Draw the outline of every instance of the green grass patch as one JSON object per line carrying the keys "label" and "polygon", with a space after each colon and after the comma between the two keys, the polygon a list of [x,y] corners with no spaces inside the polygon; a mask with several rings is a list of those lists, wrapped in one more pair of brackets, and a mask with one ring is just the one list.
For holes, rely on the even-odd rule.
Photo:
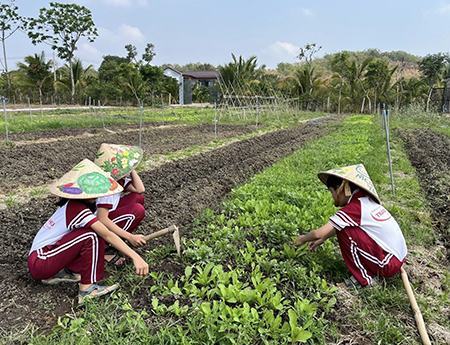
{"label": "green grass patch", "polygon": [[409,112],[395,113],[391,116],[391,128],[394,129],[400,128],[403,129],[413,129],[428,128],[433,130],[436,132],[441,133],[450,137],[450,117],[448,114],[436,113],[427,113],[423,111],[413,111]]}
{"label": "green grass patch", "polygon": [[[257,120],[255,111],[244,116],[241,112],[235,114],[229,113],[218,113],[212,108],[144,108],[142,112],[137,108],[126,108],[98,109],[94,107],[89,110],[84,109],[80,110],[64,109],[40,112],[34,111],[30,114],[26,112],[13,112],[7,114],[7,125],[10,133],[18,133],[49,130],[53,129],[101,127],[112,128],[119,125],[139,125],[141,118],[144,123],[186,124],[190,125],[201,124],[213,124],[216,118],[219,124],[255,125]],[[305,112],[262,112],[258,117],[258,124],[265,126],[279,126],[295,124],[302,120],[323,116],[323,113]],[[0,128],[5,132],[5,121],[3,115],[0,119]]]}

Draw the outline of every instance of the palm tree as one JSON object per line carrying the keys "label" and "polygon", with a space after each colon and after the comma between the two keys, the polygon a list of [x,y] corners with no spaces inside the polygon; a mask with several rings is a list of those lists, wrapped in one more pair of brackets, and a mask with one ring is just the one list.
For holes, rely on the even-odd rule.
{"label": "palm tree", "polygon": [[240,55],[238,59],[233,53],[232,58],[233,61],[224,66],[220,66],[219,69],[221,75],[221,79],[224,84],[228,88],[234,89],[241,88],[243,92],[248,92],[253,86],[258,84],[258,78],[261,74],[259,69],[257,67],[257,60],[256,56],[251,56],[247,61]]}
{"label": "palm tree", "polygon": [[51,86],[51,79],[52,75],[51,72],[52,60],[46,61],[44,51],[40,55],[36,54],[24,57],[24,63],[19,63],[17,64],[20,75],[21,73],[23,83],[27,89],[32,90],[36,85],[39,93],[39,100],[42,105],[43,88]]}
{"label": "palm tree", "polygon": [[[365,73],[367,87],[369,91],[373,96],[373,103],[375,107],[379,101],[380,102],[389,103],[393,94],[393,90],[398,84],[393,82],[393,75],[397,70],[398,66],[390,67],[388,62],[384,60],[380,59],[375,59],[368,64],[366,74]],[[371,102],[370,95],[367,95],[367,99],[369,100],[369,105]]]}
{"label": "palm tree", "polygon": [[85,68],[82,63],[81,59],[74,59],[72,63],[72,74],[70,70],[70,65],[66,64],[61,68],[59,70],[60,78],[56,82],[55,89],[59,90],[63,90],[67,92],[71,92],[72,88],[72,79],[71,74],[73,77],[73,84],[75,88],[76,94],[81,94],[91,79],[96,78],[96,72],[93,66],[89,65]]}
{"label": "palm tree", "polygon": [[371,56],[360,61],[353,57],[353,59],[348,52],[342,52],[334,56],[331,62],[331,69],[334,73],[335,77],[339,79],[342,91],[344,89],[343,84],[346,84],[348,93],[346,96],[348,96],[351,102],[354,111],[358,111],[360,100],[362,103],[362,109],[367,95],[367,89],[364,84],[365,80],[366,69],[368,65],[372,60]]}
{"label": "palm tree", "polygon": [[411,104],[415,102],[420,103],[425,103],[428,97],[428,86],[427,82],[421,79],[413,78],[402,81],[403,89],[402,95],[406,104]]}
{"label": "palm tree", "polygon": [[292,77],[294,83],[294,87],[295,93],[299,98],[305,102],[305,108],[309,109],[310,102],[316,99],[320,89],[323,85],[323,81],[320,74],[316,70],[314,66],[310,64],[304,64],[299,67],[294,73]]}

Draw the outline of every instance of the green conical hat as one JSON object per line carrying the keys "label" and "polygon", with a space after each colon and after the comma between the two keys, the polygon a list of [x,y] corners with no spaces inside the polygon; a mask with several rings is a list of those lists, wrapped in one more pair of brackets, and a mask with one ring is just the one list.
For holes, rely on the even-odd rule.
{"label": "green conical hat", "polygon": [[336,176],[353,183],[355,185],[364,190],[372,196],[373,196],[376,201],[381,204],[381,201],[374,186],[372,181],[363,164],[358,164],[356,165],[348,166],[340,168],[337,168],[322,172],[321,171],[318,175],[319,178],[325,185],[329,176]]}
{"label": "green conical hat", "polygon": [[136,146],[121,145],[102,143],[96,155],[95,163],[105,171],[111,173],[111,176],[117,181],[134,170],[141,161],[143,157],[143,151],[140,147]]}
{"label": "green conical hat", "polygon": [[109,175],[111,174],[105,172],[90,160],[84,159],[59,179],[50,185],[50,192],[53,194],[63,198],[72,199],[88,199],[106,196],[121,192],[124,189]]}

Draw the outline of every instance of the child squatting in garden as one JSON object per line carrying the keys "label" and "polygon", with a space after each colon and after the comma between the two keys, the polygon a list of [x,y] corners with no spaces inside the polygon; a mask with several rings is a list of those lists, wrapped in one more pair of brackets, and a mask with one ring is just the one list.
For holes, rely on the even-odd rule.
{"label": "child squatting in garden", "polygon": [[407,253],[406,243],[398,224],[388,211],[381,204],[380,199],[363,164],[359,164],[318,173],[319,178],[327,187],[331,193],[335,206],[342,208],[329,218],[329,222],[321,227],[306,234],[300,235],[295,239],[295,244],[302,245],[309,242],[309,249],[314,250],[330,237],[336,235],[344,261],[352,276],[348,283],[363,286],[374,285],[376,276],[390,277],[400,272],[401,267],[405,260]]}
{"label": "child squatting in garden", "polygon": [[61,282],[79,282],[79,303],[83,303],[85,298],[102,296],[118,288],[118,284],[107,286],[96,284],[104,278],[104,259],[105,241],[113,246],[124,255],[132,259],[135,267],[136,274],[143,276],[148,274],[149,268],[147,263],[118,236],[106,228],[98,219],[94,212],[96,198],[103,197],[120,193],[123,189],[119,184],[90,160],[85,159],[62,177],[50,186],[51,193],[60,197],[57,209],[35,236],[28,258],[29,271],[34,279],[41,280],[45,283],[50,284]]}
{"label": "child squatting in garden", "polygon": [[[111,231],[123,239],[127,240],[132,246],[138,247],[147,244],[143,235],[132,234],[145,217],[144,198],[145,187],[136,171],[134,170],[143,158],[143,150],[136,146],[119,145],[102,143],[96,155],[95,163],[106,172],[110,173],[112,178],[122,187],[127,194],[120,193],[98,198],[96,202],[98,219]],[[106,257],[107,261],[120,266],[124,261],[115,251],[108,248]]]}

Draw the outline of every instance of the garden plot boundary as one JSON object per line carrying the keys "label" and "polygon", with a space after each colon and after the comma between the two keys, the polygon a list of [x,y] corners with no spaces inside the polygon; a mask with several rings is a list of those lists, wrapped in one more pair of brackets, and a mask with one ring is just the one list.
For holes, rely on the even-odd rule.
{"label": "garden plot boundary", "polygon": [[[305,123],[295,128],[282,130],[235,143],[209,152],[166,164],[154,170],[142,173],[142,178],[146,187],[146,195],[148,216],[140,231],[147,232],[175,222],[184,230],[204,209],[218,207],[225,196],[237,185],[242,183],[255,174],[298,149],[307,142],[318,138],[331,130],[339,117],[327,117]],[[2,328],[7,331],[32,323],[44,329],[52,327],[57,317],[71,310],[73,306],[73,298],[76,294],[76,287],[67,285],[56,288],[45,286],[33,281],[28,274],[26,266],[26,258],[33,236],[54,210],[55,198],[34,199],[28,203],[0,211],[3,239],[0,250],[0,311],[2,315]]]}

